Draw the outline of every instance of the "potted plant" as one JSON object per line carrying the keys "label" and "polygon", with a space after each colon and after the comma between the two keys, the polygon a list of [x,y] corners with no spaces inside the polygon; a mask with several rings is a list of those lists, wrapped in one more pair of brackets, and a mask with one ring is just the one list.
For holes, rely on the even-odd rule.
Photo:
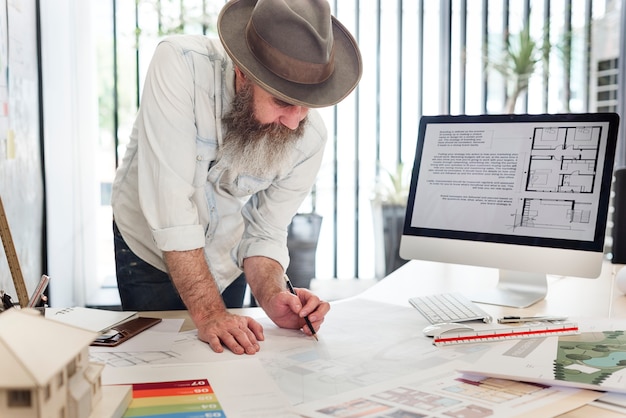
{"label": "potted plant", "polygon": [[492,61],[487,59],[487,66],[492,68],[503,76],[507,84],[506,101],[504,112],[508,114],[514,113],[517,101],[521,94],[528,89],[530,77],[533,75],[541,63],[547,60],[551,47],[550,43],[537,41],[530,35],[529,27],[526,26],[517,34],[510,35],[506,37],[506,44],[502,55],[500,59]]}
{"label": "potted plant", "polygon": [[399,247],[403,229],[410,179],[403,163],[399,162],[393,171],[381,168],[381,175],[376,183],[372,203],[376,259],[375,264],[376,278],[383,278],[407,262],[399,256]]}

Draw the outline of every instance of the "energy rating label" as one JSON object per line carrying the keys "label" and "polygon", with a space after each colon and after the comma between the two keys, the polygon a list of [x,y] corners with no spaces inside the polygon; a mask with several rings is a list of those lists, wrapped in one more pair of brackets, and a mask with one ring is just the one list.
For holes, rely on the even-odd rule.
{"label": "energy rating label", "polygon": [[189,380],[136,384],[132,384],[132,400],[123,418],[157,417],[162,418],[225,418],[226,416],[212,388],[206,379],[199,380]]}

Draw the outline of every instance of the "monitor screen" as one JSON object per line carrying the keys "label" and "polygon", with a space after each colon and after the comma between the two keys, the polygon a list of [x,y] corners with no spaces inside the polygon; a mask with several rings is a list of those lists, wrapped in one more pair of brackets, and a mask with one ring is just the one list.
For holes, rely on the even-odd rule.
{"label": "monitor screen", "polygon": [[615,113],[590,114],[439,116],[421,117],[400,253],[403,258],[490,267],[500,269],[500,280],[497,287],[469,296],[473,301],[520,307],[528,306],[544,298],[547,291],[546,274],[594,278],[599,275],[602,267],[604,243],[619,118]]}

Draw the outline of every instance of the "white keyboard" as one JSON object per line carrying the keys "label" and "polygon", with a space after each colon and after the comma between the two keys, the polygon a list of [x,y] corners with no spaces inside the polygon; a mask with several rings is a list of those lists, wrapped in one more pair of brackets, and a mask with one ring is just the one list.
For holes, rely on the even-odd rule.
{"label": "white keyboard", "polygon": [[459,293],[443,293],[425,296],[421,296],[410,298],[409,303],[414,307],[432,324],[436,324],[448,322],[460,322],[481,320],[486,323],[490,323],[492,319],[490,315],[484,311],[476,304]]}

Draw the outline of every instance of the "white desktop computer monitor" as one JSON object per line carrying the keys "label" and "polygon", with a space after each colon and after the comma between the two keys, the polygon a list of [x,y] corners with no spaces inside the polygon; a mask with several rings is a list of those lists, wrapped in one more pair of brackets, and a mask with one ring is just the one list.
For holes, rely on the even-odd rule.
{"label": "white desktop computer monitor", "polygon": [[548,289],[546,274],[592,278],[598,277],[602,268],[604,243],[619,119],[616,113],[587,114],[438,116],[425,116],[421,118],[400,252],[402,258],[496,268],[500,272],[498,285],[466,295],[473,301],[506,306],[527,307],[544,298]]}

